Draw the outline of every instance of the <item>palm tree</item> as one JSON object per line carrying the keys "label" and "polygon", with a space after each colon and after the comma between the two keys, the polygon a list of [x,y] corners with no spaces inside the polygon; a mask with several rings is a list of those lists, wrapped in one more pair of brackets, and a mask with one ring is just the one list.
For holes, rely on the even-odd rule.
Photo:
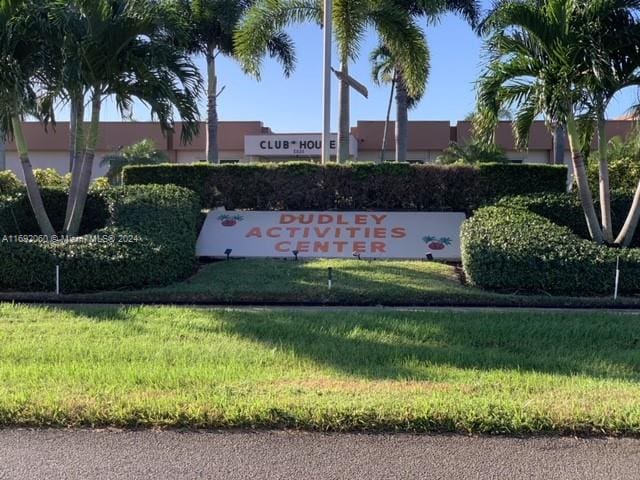
{"label": "palm tree", "polygon": [[[191,54],[201,54],[205,57],[207,65],[207,101],[208,121],[206,151],[207,162],[215,164],[219,163],[218,142],[218,109],[217,100],[224,87],[219,90],[216,69],[216,58],[221,54],[231,58],[235,58],[234,33],[242,18],[254,2],[253,0],[171,0],[170,4],[175,2],[176,12],[185,19],[191,27],[189,32],[188,47]],[[271,57],[276,58],[282,63],[285,75],[289,74],[293,68],[294,58],[292,54],[290,38],[281,32],[275,32],[273,36],[267,40],[264,52],[268,53]]]}
{"label": "palm tree", "polygon": [[134,99],[138,99],[149,107],[165,132],[173,130],[176,111],[183,121],[182,140],[189,141],[197,131],[199,118],[197,103],[202,81],[196,67],[189,59],[185,50],[177,44],[175,29],[180,27],[168,21],[171,16],[155,2],[150,0],[54,0],[51,12],[52,24],[62,26],[62,33],[67,40],[62,49],[63,65],[74,65],[74,69],[63,69],[56,93],[70,97],[77,92],[87,92],[90,102],[91,118],[85,133],[81,120],[77,122],[76,142],[77,146],[64,231],[71,237],[78,233],[92,173],[96,147],[99,139],[99,127],[102,104],[106,98],[113,96],[122,115],[130,113]]}
{"label": "palm tree", "polygon": [[[605,111],[610,101],[619,90],[628,86],[640,84],[638,72],[640,65],[640,26],[636,20],[640,5],[639,0],[604,0],[600,2],[576,2],[565,0],[545,0],[537,6],[524,2],[505,2],[496,9],[485,25],[486,31],[492,32],[488,43],[492,59],[480,84],[479,101],[486,113],[494,111],[498,104],[517,104],[520,108],[517,120],[516,136],[525,140],[533,117],[540,114],[552,119],[555,125],[566,125],[576,180],[590,233],[594,241],[613,243],[605,131]],[[602,224],[598,221],[586,176],[583,158],[590,153],[590,143],[595,131],[598,140],[601,214]],[[632,208],[626,223],[615,243],[629,245],[639,214]],[[505,26],[511,27],[511,33],[505,33]]]}
{"label": "palm tree", "polygon": [[479,81],[478,96],[478,124],[486,140],[492,139],[498,111],[503,106],[515,110],[514,132],[517,143],[521,148],[525,147],[532,123],[539,114],[554,119],[567,127],[574,172],[590,235],[598,244],[604,241],[603,233],[595,209],[585,170],[583,152],[590,139],[585,140],[587,130],[582,128],[580,120],[582,92],[575,81],[581,66],[584,45],[579,23],[579,3],[566,0],[546,0],[538,4],[530,2],[510,1],[501,3],[481,25],[481,31],[488,36],[487,42],[488,62]]}
{"label": "palm tree", "polygon": [[[396,92],[396,161],[407,161],[408,133],[408,111],[416,106],[424,95],[430,67],[428,47],[425,40],[424,48],[426,53],[420,76],[412,76],[405,72],[399,60],[394,57],[391,52],[379,51],[386,56],[386,61],[379,55],[378,61],[390,62],[393,66]],[[451,12],[459,14],[469,22],[471,26],[475,26],[478,18],[479,6],[477,0],[394,0],[395,5],[413,19],[425,19],[430,23],[436,22],[444,13]]]}
{"label": "palm tree", "polygon": [[[408,129],[408,110],[415,108],[425,93],[426,82],[429,72],[429,56],[427,47],[427,63],[424,69],[424,78],[419,80],[416,85],[412,85],[413,95],[409,95],[405,78],[386,46],[381,45],[372,52],[371,57],[373,64],[372,76],[377,85],[384,83],[391,83],[391,92],[389,100],[383,136],[382,156],[386,147],[386,138],[388,126],[390,119],[390,112],[395,88],[396,110],[395,135],[395,158],[397,162],[407,160]],[[384,157],[380,160],[384,162]]]}
{"label": "palm tree", "polygon": [[33,84],[45,85],[50,72],[45,71],[49,60],[55,53],[42,34],[46,21],[43,17],[42,2],[32,1],[18,2],[0,1],[0,57],[3,63],[0,73],[0,129],[3,133],[2,144],[7,136],[12,136],[15,141],[27,191],[27,195],[40,229],[44,235],[53,236],[55,232],[46,211],[30,160],[28,146],[22,128],[22,118],[28,114],[40,117],[46,105],[38,102],[38,93]]}
{"label": "palm tree", "polygon": [[[605,133],[605,112],[610,102],[618,91],[626,87],[640,84],[640,48],[638,44],[640,37],[640,26],[636,19],[640,5],[640,1],[630,0],[610,0],[606,2],[587,2],[582,13],[582,24],[586,26],[584,40],[588,47],[585,52],[588,68],[584,69],[580,79],[585,89],[585,102],[588,109],[586,118],[590,118],[595,126],[598,149],[599,187],[602,227],[605,240],[609,243],[614,243],[614,236],[611,215],[610,189],[607,156],[607,141]],[[622,233],[615,242],[620,244],[625,242],[626,233]]]}
{"label": "palm tree", "polygon": [[389,84],[391,85],[384,126],[382,140],[380,161],[382,164],[385,160],[386,143],[392,105],[395,91],[396,79],[396,71],[394,66],[390,59],[388,50],[384,45],[380,45],[371,53],[370,58],[372,65],[372,74],[373,80],[376,85]]}
{"label": "palm tree", "polygon": [[[369,27],[374,28],[382,41],[397,60],[407,78],[411,80],[424,77],[424,66],[427,62],[427,51],[422,30],[407,12],[399,8],[397,3],[391,0],[384,1],[368,0],[334,0],[333,21],[338,48],[340,68],[343,75],[340,81],[338,148],[337,158],[339,162],[347,161],[349,156],[350,114],[349,116],[350,96],[348,77],[350,62],[358,57],[360,46]],[[323,5],[317,0],[258,0],[248,12],[236,34],[237,53],[245,71],[259,78],[261,63],[261,53],[274,32],[281,31],[290,24],[307,22],[322,23]]]}

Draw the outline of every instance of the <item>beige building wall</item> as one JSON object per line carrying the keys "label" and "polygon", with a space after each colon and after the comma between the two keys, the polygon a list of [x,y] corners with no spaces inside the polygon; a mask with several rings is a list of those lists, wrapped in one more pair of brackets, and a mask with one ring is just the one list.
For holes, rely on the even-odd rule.
{"label": "beige building wall", "polygon": [[[45,169],[52,168],[63,175],[69,172],[69,156],[68,152],[45,151],[30,152],[30,159],[34,169]],[[6,156],[7,162],[7,170],[11,170],[20,180],[24,181],[22,169],[16,152],[8,151]],[[104,156],[111,152],[97,152],[95,158],[92,178],[97,178],[105,175],[108,169],[99,165]]]}
{"label": "beige building wall", "polygon": [[[176,129],[176,133],[164,135],[156,123],[146,122],[103,122],[100,129],[100,138],[93,173],[94,178],[104,175],[108,168],[99,166],[104,156],[125,146],[131,145],[145,139],[153,139],[158,149],[166,152],[171,162],[186,164],[205,160],[205,124],[201,124],[200,133],[188,146],[180,143],[181,125]],[[470,139],[472,128],[469,122],[461,121],[452,126],[448,121],[410,121],[409,126],[408,159],[413,162],[433,163],[440,154],[453,141],[463,144]],[[68,123],[59,122],[56,127],[45,132],[41,125],[35,122],[28,122],[23,126],[34,168],[54,168],[61,173],[67,173],[69,168],[68,151]],[[551,135],[543,122],[535,122],[532,127],[529,140],[529,150],[524,152],[517,151],[514,147],[513,133],[509,122],[500,122],[496,130],[496,141],[507,153],[509,160],[529,163],[544,164],[551,163],[553,144]],[[244,155],[244,140],[246,135],[266,135],[274,133],[260,121],[242,122],[219,122],[219,149],[221,162],[284,161],[292,158],[263,158]],[[384,121],[358,121],[351,131],[358,143],[358,161],[379,162],[384,125]],[[606,127],[607,137],[626,135],[633,127],[634,122],[627,120],[607,121]],[[22,174],[13,142],[7,142],[7,167],[21,178]],[[395,129],[392,121],[387,132],[386,144],[387,148],[385,158],[390,161],[394,159]],[[571,168],[571,161],[566,141],[565,164]],[[310,160],[307,156],[298,160]]]}

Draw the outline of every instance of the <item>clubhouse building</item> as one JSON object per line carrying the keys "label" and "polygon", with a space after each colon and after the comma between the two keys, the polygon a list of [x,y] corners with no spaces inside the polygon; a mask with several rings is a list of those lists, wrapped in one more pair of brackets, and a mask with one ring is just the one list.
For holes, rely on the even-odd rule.
{"label": "clubhouse building", "polygon": [[[232,121],[219,123],[219,150],[222,163],[239,163],[262,161],[309,160],[319,161],[321,149],[320,133],[276,133],[259,121]],[[180,125],[174,134],[164,136],[157,123],[135,122],[103,122],[101,126],[93,177],[102,176],[108,167],[99,165],[103,157],[145,139],[153,140],[158,149],[165,151],[170,161],[177,163],[190,163],[205,159],[205,146],[206,124],[201,126],[200,135],[187,145],[180,143]],[[470,139],[471,122],[460,121],[455,124],[445,121],[410,121],[409,125],[408,160],[417,163],[431,163],[453,142],[463,144]],[[54,168],[63,174],[69,171],[69,128],[67,122],[61,122],[45,131],[39,123],[26,123],[24,129],[34,168]],[[530,134],[529,149],[525,151],[517,151],[509,122],[502,122],[497,126],[496,140],[512,162],[542,164],[557,163],[554,158],[552,136],[542,121],[534,123]],[[350,154],[354,161],[380,161],[384,121],[358,121],[351,131]],[[635,122],[628,120],[607,121],[606,130],[608,138],[629,134]],[[7,146],[6,167],[21,176],[21,172],[14,143],[9,142]],[[394,126],[392,121],[387,135],[385,160],[394,159]],[[569,163],[568,141],[563,163]],[[335,134],[331,145],[335,154]]]}

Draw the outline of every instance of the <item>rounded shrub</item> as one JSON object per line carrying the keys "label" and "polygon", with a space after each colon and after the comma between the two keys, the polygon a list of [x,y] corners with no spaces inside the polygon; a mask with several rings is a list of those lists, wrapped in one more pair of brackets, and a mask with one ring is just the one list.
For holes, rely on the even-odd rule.
{"label": "rounded shrub", "polygon": [[[37,235],[39,231],[38,225],[25,190],[24,189],[12,196],[0,198],[0,234],[5,235],[19,234],[24,235]],[[82,221],[80,233],[85,234],[105,225],[109,217],[107,201],[99,192],[89,192]],[[62,230],[65,217],[68,194],[66,189],[58,187],[41,187],[41,192],[44,204],[54,229],[59,232]]]}
{"label": "rounded shrub", "polygon": [[195,261],[195,247],[201,216],[197,195],[193,191],[171,185],[148,185],[108,189],[102,197],[108,212],[106,224],[84,235],[69,240],[43,241],[25,235],[21,238],[10,234],[0,236],[0,268],[5,274],[0,277],[0,289],[16,291],[50,291],[55,288],[54,265],[60,265],[62,291],[67,293],[134,288],[167,284],[181,279],[192,273]]}
{"label": "rounded shrub", "polygon": [[13,172],[9,171],[0,171],[0,196],[10,196],[18,193],[24,189],[23,185]]}
{"label": "rounded shrub", "polygon": [[[497,202],[497,206],[525,209],[544,217],[556,224],[568,227],[571,231],[580,237],[586,239],[590,239],[588,228],[580,201],[576,193],[551,193],[539,195],[524,195],[504,198]],[[628,192],[620,191],[614,191],[611,195],[611,208],[613,228],[614,232],[618,232],[622,228],[630,209],[633,198]],[[640,246],[640,228],[635,234],[631,244],[632,247]],[[600,205],[597,199],[595,205],[596,210],[600,212]]]}
{"label": "rounded shrub", "polygon": [[524,208],[492,206],[480,209],[462,225],[462,259],[467,280],[475,286],[498,291],[561,294],[576,296],[612,293],[615,276],[616,258],[620,255],[620,293],[640,293],[640,249],[617,249],[596,244],[577,235],[567,227],[559,225],[542,216]]}

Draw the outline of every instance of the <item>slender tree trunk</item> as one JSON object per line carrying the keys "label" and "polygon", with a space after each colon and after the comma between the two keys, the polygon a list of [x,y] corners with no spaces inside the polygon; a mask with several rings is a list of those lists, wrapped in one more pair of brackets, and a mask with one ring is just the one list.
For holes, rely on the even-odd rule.
{"label": "slender tree trunk", "polygon": [[0,171],[2,171],[6,170],[6,136],[4,131],[0,130]]}
{"label": "slender tree trunk", "polygon": [[47,214],[42,198],[41,193],[36,180],[30,160],[26,142],[22,129],[21,120],[17,117],[12,117],[12,125],[17,149],[25,181],[28,197],[36,218],[39,227],[42,234],[51,237],[56,233]]}
{"label": "slender tree trunk", "polygon": [[75,161],[76,149],[76,142],[77,120],[77,111],[78,107],[75,99],[70,100],[70,110],[69,133],[69,165],[68,172],[71,173],[73,172],[73,166]]}
{"label": "slender tree trunk", "polygon": [[604,239],[598,218],[595,209],[593,200],[588,181],[582,154],[579,147],[578,132],[576,123],[572,113],[570,113],[567,120],[567,128],[574,172],[584,213],[591,238],[598,244],[604,243]]}
{"label": "slender tree trunk", "polygon": [[340,82],[339,89],[339,95],[340,99],[339,108],[339,123],[337,157],[338,163],[343,163],[349,161],[350,131],[350,87],[346,80],[349,73],[348,58],[342,58],[341,67],[343,78]]}
{"label": "slender tree trunk", "polygon": [[[553,155],[553,164],[558,165],[565,165],[565,153],[566,147],[565,143],[566,135],[566,129],[564,125],[560,123],[555,123],[553,127],[553,146],[554,150]],[[573,183],[573,177],[571,169],[567,168],[566,188],[569,193],[571,191]]]}
{"label": "slender tree trunk", "polygon": [[623,226],[618,236],[615,241],[616,244],[626,247],[630,246],[640,219],[640,181],[637,186],[631,208]]}
{"label": "slender tree trunk", "polygon": [[396,108],[397,110],[395,128],[396,154],[396,162],[406,162],[407,160],[408,117],[408,97],[406,87],[401,73],[398,74],[396,89]]}
{"label": "slender tree trunk", "polygon": [[598,116],[598,140],[599,162],[599,190],[602,225],[602,229],[604,238],[607,243],[613,243],[613,231],[611,215],[610,188],[609,176],[607,158],[607,144],[605,126],[604,111],[601,111]]}
{"label": "slender tree trunk", "polygon": [[[76,95],[71,99],[72,109],[72,122],[70,121],[70,156],[72,177],[68,195],[63,232],[66,236],[68,233],[73,207],[77,200],[78,190],[80,179],[85,147],[84,106],[84,95]],[[71,123],[74,123],[72,128]]]}
{"label": "slender tree trunk", "polygon": [[553,146],[554,150],[553,157],[553,164],[558,165],[565,165],[564,157],[565,159],[565,130],[563,125],[558,123],[554,123],[552,134],[553,136]]}
{"label": "slender tree trunk", "polygon": [[77,189],[77,192],[70,219],[67,234],[72,237],[77,236],[79,232],[87,196],[92,174],[95,155],[95,150],[98,142],[101,104],[101,96],[98,91],[94,91],[91,104],[92,104],[91,122],[86,145],[86,149],[82,163]]}
{"label": "slender tree trunk", "polygon": [[384,163],[385,159],[385,155],[386,149],[388,128],[390,123],[390,118],[395,89],[396,77],[394,72],[391,84],[391,88],[387,110],[383,133],[383,137],[382,141],[380,162]]}
{"label": "slender tree trunk", "polygon": [[215,46],[210,46],[207,51],[206,59],[207,63],[208,81],[208,121],[207,130],[206,151],[207,161],[212,164],[219,164],[218,139],[218,124],[217,101],[217,80],[215,58]]}

